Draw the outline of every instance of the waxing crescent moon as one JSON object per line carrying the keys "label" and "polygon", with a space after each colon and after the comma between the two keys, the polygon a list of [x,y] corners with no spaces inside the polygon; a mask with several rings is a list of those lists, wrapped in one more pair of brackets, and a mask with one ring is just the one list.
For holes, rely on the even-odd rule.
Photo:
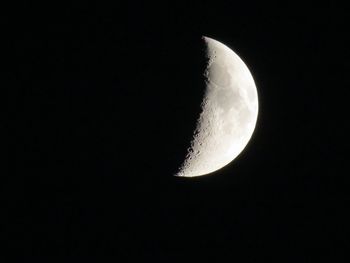
{"label": "waxing crescent moon", "polygon": [[188,153],[176,176],[188,177],[192,177],[204,175],[211,173],[223,167],[232,161],[241,153],[248,143],[252,135],[256,125],[258,110],[258,99],[257,90],[252,76],[248,68],[238,55],[225,45],[215,40],[208,37],[203,37],[207,48],[207,53],[208,63],[204,74],[206,85],[204,97],[201,106],[201,111]]}

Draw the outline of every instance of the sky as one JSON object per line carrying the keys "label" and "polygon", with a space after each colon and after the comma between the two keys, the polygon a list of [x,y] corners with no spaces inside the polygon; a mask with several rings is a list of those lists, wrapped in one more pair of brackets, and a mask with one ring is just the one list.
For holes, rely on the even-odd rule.
{"label": "sky", "polygon": [[[82,4],[56,6],[27,4],[17,6],[4,14],[5,41],[9,46],[10,60],[6,61],[5,75],[9,80],[7,112],[9,117],[7,167],[2,186],[4,239],[10,252],[29,258],[43,256],[83,259],[112,255],[118,259],[143,261],[176,262],[188,259],[212,262],[228,260],[243,262],[317,262],[319,257],[342,262],[349,241],[346,216],[350,198],[345,170],[346,88],[349,81],[345,74],[345,64],[349,53],[345,46],[345,8],[332,2],[323,5],[289,4],[272,5],[226,1],[213,3],[193,2],[185,4],[175,3]],[[245,61],[255,80],[259,98],[259,115],[255,131],[246,149],[230,164],[208,176],[189,179],[172,176],[184,160],[199,114],[204,88],[202,73],[205,66],[202,35],[211,37],[229,46]]]}

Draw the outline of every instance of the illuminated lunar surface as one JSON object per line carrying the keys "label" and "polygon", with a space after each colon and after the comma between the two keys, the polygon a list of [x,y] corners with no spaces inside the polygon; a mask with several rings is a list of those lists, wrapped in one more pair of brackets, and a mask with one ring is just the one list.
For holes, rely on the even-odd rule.
{"label": "illuminated lunar surface", "polygon": [[225,45],[213,39],[206,37],[202,37],[206,44],[207,50],[208,63],[204,75],[206,79],[206,83],[205,94],[201,106],[201,111],[188,153],[176,176],[188,177],[192,177],[204,175],[211,173],[225,166],[237,157],[247,145],[254,131],[257,119],[258,111],[258,99],[256,87],[252,76],[248,68],[238,55]]}

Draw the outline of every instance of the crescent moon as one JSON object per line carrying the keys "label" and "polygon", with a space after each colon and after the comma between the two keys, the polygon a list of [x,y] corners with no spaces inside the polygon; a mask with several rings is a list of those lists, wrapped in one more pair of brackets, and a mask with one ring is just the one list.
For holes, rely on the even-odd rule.
{"label": "crescent moon", "polygon": [[207,55],[208,61],[206,69],[204,73],[206,86],[203,100],[201,106],[201,111],[188,153],[176,176],[187,177],[192,177],[204,175],[211,173],[227,165],[241,153],[248,143],[255,129],[258,113],[258,98],[256,86],[253,78],[248,68],[239,56],[233,51],[225,45],[209,37],[203,37],[207,48]]}

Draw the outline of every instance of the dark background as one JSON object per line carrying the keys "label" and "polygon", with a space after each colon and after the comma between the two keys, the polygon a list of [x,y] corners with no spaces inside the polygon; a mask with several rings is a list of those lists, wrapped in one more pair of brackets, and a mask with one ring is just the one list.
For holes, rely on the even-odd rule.
{"label": "dark background", "polygon": [[[110,255],[136,262],[155,261],[176,263],[190,258],[195,262],[222,262],[226,260],[241,262],[319,262],[320,257],[343,263],[349,241],[347,213],[350,199],[345,160],[348,97],[344,94],[350,83],[344,69],[349,56],[345,41],[346,9],[333,1],[325,4],[273,4],[246,2],[190,2],[186,4],[173,3],[86,4],[20,4],[2,11],[3,39],[8,48],[9,59],[5,61],[5,76],[8,81],[8,109],[9,123],[7,171],[2,178],[2,238],[6,243],[5,250],[15,255],[23,255],[27,258],[46,256],[73,258],[99,258]],[[203,89],[202,73],[204,65],[202,34],[223,42],[237,52],[247,64],[255,79],[259,96],[259,114],[256,129],[248,146],[234,162],[211,175],[192,179],[172,177],[184,159],[199,112]]]}

